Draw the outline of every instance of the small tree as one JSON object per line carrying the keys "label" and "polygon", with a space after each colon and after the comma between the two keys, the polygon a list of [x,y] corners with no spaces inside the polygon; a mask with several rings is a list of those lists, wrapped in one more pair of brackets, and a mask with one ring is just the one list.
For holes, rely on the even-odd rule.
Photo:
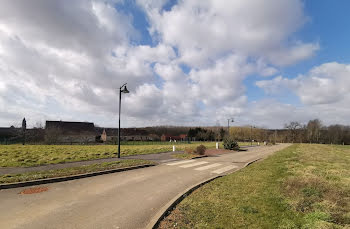
{"label": "small tree", "polygon": [[239,146],[237,141],[231,136],[228,136],[224,138],[223,145],[225,149],[232,150],[239,150]]}
{"label": "small tree", "polygon": [[226,131],[221,127],[219,132],[220,140],[224,139],[225,134],[226,136]]}

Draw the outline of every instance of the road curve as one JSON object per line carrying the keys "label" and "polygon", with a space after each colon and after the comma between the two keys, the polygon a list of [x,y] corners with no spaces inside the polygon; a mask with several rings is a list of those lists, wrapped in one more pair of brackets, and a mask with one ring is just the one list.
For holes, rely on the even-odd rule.
{"label": "road curve", "polygon": [[5,190],[0,190],[0,228],[33,228],[37,229],[44,228],[120,228],[144,228],[160,209],[176,196],[195,184],[239,169],[246,163],[268,155],[289,146],[287,143],[274,146],[251,147],[246,151],[226,154],[214,157],[210,157],[187,161],[167,161],[158,166],[112,174],[41,186],[48,187],[48,191],[31,195],[18,194],[25,188],[20,188]]}

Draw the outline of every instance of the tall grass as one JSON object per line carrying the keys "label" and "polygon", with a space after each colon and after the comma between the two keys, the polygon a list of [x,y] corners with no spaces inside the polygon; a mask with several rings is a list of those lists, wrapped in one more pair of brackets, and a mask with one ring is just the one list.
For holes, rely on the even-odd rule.
{"label": "tall grass", "polygon": [[237,172],[214,181],[198,189],[177,206],[175,210],[161,223],[161,228],[299,228],[303,229],[324,228],[350,228],[350,147],[338,146],[301,144],[303,145],[294,145],[273,155],[261,162],[257,163]]}

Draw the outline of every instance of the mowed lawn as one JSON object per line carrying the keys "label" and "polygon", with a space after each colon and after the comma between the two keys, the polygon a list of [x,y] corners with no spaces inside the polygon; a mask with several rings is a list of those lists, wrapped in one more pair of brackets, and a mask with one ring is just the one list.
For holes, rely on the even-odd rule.
{"label": "mowed lawn", "polygon": [[233,174],[217,179],[212,182],[201,187],[184,199],[171,213],[166,219],[161,222],[160,228],[285,228],[304,228],[350,228],[350,146],[342,146],[297,144],[276,153],[263,161],[254,164]]}
{"label": "mowed lawn", "polygon": [[127,159],[129,160],[124,160],[109,162],[99,163],[88,165],[74,167],[61,169],[47,170],[32,172],[28,172],[20,174],[10,174],[0,175],[0,184],[7,183],[21,182],[34,180],[38,180],[57,177],[61,177],[81,174],[116,169],[134,166],[143,165],[155,165],[156,163],[149,161],[143,160]]}
{"label": "mowed lawn", "polygon": [[[48,164],[54,164],[75,161],[79,161],[103,158],[117,157],[117,145],[23,145],[0,145],[0,167],[21,167],[34,166]],[[166,144],[152,145],[147,144],[143,145],[121,145],[121,156],[167,152],[172,151],[172,144]],[[215,142],[194,142],[196,143],[186,144],[176,143],[176,150],[181,151],[188,147],[193,149],[202,144],[209,148],[215,148]]]}

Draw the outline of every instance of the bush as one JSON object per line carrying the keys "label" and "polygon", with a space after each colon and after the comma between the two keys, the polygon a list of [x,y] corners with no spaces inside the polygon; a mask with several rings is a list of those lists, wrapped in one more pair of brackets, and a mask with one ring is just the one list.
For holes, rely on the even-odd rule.
{"label": "bush", "polygon": [[230,150],[238,150],[239,148],[238,142],[232,137],[230,135],[229,137],[225,137],[223,141],[223,145],[225,149]]}
{"label": "bush", "polygon": [[206,147],[203,145],[199,145],[194,152],[197,154],[202,155],[204,155],[206,150]]}

